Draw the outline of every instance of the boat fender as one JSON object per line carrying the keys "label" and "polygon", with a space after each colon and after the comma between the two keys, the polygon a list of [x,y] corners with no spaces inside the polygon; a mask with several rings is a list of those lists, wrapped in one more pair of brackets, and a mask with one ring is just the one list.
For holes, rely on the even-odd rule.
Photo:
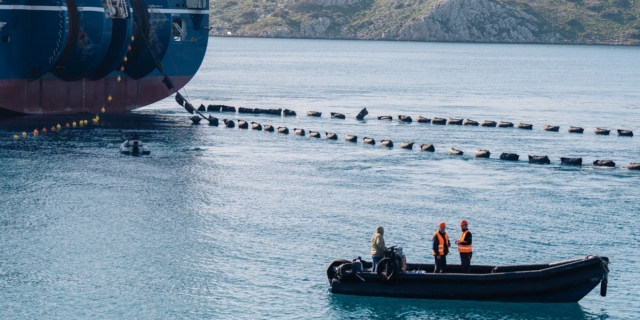
{"label": "boat fender", "polygon": [[602,297],[606,297],[608,282],[608,278],[609,268],[608,266],[609,262],[608,258],[604,257],[600,257],[602,269],[603,269],[603,274],[601,282],[600,290],[600,294]]}
{"label": "boat fender", "polygon": [[385,284],[392,284],[396,283],[398,273],[398,269],[396,263],[389,258],[384,258],[378,263],[377,270],[377,274],[382,280]]}
{"label": "boat fender", "polygon": [[606,297],[607,290],[607,286],[608,282],[607,276],[606,276],[602,279],[600,289],[600,294],[602,297]]}

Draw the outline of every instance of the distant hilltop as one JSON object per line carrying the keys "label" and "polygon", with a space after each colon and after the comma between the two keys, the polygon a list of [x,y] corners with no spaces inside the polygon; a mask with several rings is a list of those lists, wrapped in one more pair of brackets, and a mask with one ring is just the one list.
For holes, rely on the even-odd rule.
{"label": "distant hilltop", "polygon": [[401,0],[213,0],[211,4],[211,36],[233,36],[287,38],[436,41],[453,42],[605,44],[634,45],[640,44],[640,24],[635,13],[640,11],[640,1],[622,0]]}

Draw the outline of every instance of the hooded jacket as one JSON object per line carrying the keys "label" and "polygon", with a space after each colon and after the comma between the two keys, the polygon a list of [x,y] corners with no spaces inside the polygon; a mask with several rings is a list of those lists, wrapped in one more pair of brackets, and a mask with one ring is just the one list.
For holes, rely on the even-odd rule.
{"label": "hooded jacket", "polygon": [[374,257],[383,257],[384,253],[387,249],[383,238],[384,230],[382,226],[378,226],[376,230],[376,234],[371,238],[371,255]]}

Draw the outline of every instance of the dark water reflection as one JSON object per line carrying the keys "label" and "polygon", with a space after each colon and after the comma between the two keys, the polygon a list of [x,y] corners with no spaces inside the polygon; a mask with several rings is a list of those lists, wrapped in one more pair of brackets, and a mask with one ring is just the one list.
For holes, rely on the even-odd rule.
{"label": "dark water reflection", "polygon": [[596,314],[585,311],[578,303],[556,304],[479,302],[474,301],[428,300],[346,296],[342,295],[331,295],[327,297],[334,317],[342,319],[361,319],[365,318],[372,319],[511,319],[515,320],[542,319],[565,319],[569,320],[588,319],[605,319],[609,317],[604,311]]}

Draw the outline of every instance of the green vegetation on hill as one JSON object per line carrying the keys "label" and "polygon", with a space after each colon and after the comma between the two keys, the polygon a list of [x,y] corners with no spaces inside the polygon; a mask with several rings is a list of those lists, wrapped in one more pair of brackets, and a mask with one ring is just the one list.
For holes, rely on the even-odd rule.
{"label": "green vegetation on hill", "polygon": [[214,0],[211,5],[212,35],[308,38],[376,39],[394,40],[551,43],[639,44],[640,40],[640,3],[628,0],[319,0]]}

